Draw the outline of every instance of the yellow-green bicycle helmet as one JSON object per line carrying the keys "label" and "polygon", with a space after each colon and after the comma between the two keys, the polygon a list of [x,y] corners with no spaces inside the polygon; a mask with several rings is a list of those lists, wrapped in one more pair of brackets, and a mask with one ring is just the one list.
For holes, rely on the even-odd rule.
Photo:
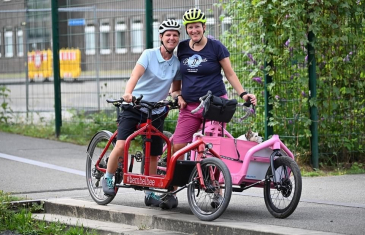
{"label": "yellow-green bicycle helmet", "polygon": [[206,17],[204,13],[199,9],[195,8],[191,8],[184,13],[183,18],[183,22],[184,26],[187,24],[191,23],[195,23],[200,22],[204,24],[206,23]]}

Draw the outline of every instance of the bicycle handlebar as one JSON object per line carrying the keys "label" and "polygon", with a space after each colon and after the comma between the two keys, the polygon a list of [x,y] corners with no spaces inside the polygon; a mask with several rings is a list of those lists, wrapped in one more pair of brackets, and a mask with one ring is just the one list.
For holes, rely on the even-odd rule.
{"label": "bicycle handlebar", "polygon": [[199,111],[210,98],[212,95],[211,91],[208,91],[207,94],[199,98],[199,99],[201,102],[197,108],[191,111],[191,113],[195,114],[195,113]]}
{"label": "bicycle handlebar", "polygon": [[[156,102],[150,102],[143,100],[142,101],[143,95],[140,95],[137,99],[134,95],[132,98],[132,104],[134,107],[135,108],[140,109],[138,108],[144,107],[150,110],[166,106],[169,106],[170,109],[174,109],[179,108],[178,103],[177,105],[177,100],[171,101],[173,100],[163,100]],[[117,99],[111,98],[106,100],[108,103],[112,103],[114,106],[119,107],[121,106],[124,101],[124,99],[122,98]]]}
{"label": "bicycle handlebar", "polygon": [[[241,121],[245,119],[250,116],[255,116],[255,107],[251,102],[251,100],[249,96],[248,99],[245,103],[238,103],[237,106],[242,106],[245,113],[245,115],[239,119]],[[194,114],[196,113],[202,108],[204,107],[205,103],[209,100],[212,95],[211,91],[208,91],[207,94],[199,98],[200,102],[199,106],[195,109],[190,112]],[[252,108],[249,107],[252,106]]]}

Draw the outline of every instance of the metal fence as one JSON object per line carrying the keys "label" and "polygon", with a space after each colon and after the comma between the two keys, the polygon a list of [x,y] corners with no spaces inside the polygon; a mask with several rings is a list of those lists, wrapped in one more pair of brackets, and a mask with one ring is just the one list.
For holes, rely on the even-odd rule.
{"label": "metal fence", "polygon": [[[105,102],[106,97],[119,97],[123,94],[126,82],[141,52],[148,46],[159,46],[158,32],[157,28],[162,21],[168,18],[173,18],[181,22],[182,14],[191,7],[200,7],[207,14],[207,26],[206,35],[220,40],[228,46],[234,38],[224,38],[224,33],[235,23],[232,16],[226,15],[218,0],[189,0],[183,1],[147,0],[117,0],[99,1],[64,0],[58,1],[59,50],[80,50],[79,66],[81,71],[79,75],[65,75],[61,70],[61,101],[63,122],[73,122],[72,115],[78,112],[112,111],[112,107]],[[14,121],[24,121],[26,117],[33,119],[52,120],[55,110],[55,92],[53,76],[47,76],[46,73],[29,78],[31,73],[53,58],[35,52],[53,50],[52,26],[51,0],[28,0],[26,1],[1,1],[0,6],[0,86],[5,85],[10,91],[9,105],[16,114]],[[318,89],[320,93],[318,100],[319,119],[319,156],[333,163],[338,156],[346,156],[353,161],[363,158],[364,134],[364,89],[353,91],[353,96],[360,102],[353,102],[352,111],[330,106],[324,100],[339,99],[338,91],[324,88],[331,87],[331,83],[318,83]],[[276,61],[276,71],[275,82],[280,88],[280,93],[272,94],[270,99],[278,101],[272,111],[285,110],[286,115],[275,119],[282,124],[274,128],[273,132],[278,134],[296,150],[298,154],[307,155],[311,152],[310,140],[304,134],[297,121],[300,117],[295,113],[300,107],[309,111],[309,105],[304,105],[303,100],[308,94],[309,88],[302,90],[304,83],[308,83],[307,65],[298,63],[294,69],[292,64]],[[249,79],[249,72],[240,70],[243,63],[252,63],[252,69],[257,68],[250,58],[235,60],[235,56],[242,52],[231,52],[234,69],[241,78],[244,87],[258,96],[260,102],[257,119],[243,124],[237,122],[240,113],[236,114],[234,122],[228,125],[229,132],[244,133],[250,128],[255,128],[261,135],[265,135],[265,109],[268,104],[264,102],[265,87],[259,82]],[[318,79],[328,76],[331,66],[340,66],[335,63],[322,68],[323,62],[329,62],[332,55],[326,52],[331,45],[323,45],[323,58],[317,58]],[[354,76],[353,82],[362,82],[364,78],[359,75],[364,68],[354,68],[348,64],[348,76]],[[173,131],[176,122],[177,112],[171,112],[166,122],[166,129]],[[288,86],[288,78],[295,77],[298,70],[302,71],[298,86]],[[72,54],[60,54],[59,60],[67,66],[71,66]],[[357,135],[357,141],[349,143],[345,137]],[[229,97],[238,97],[228,84]],[[346,121],[346,129],[332,128],[336,125],[341,125]],[[146,25],[152,24],[152,32],[146,32]],[[353,144],[352,151],[346,151],[347,144]],[[181,41],[187,38],[186,33],[182,30]],[[364,38],[364,30],[358,35]],[[114,122],[114,117],[110,117],[110,122]],[[29,62],[34,63],[31,67]],[[148,15],[150,9],[152,14]]]}

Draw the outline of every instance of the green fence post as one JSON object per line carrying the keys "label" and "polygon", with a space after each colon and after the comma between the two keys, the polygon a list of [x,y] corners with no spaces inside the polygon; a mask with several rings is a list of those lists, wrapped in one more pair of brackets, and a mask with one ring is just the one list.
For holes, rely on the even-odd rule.
{"label": "green fence post", "polygon": [[153,5],[152,0],[145,0],[145,4],[146,8],[145,11],[146,21],[145,26],[146,24],[146,48],[153,48]]}
{"label": "green fence post", "polygon": [[25,14],[25,21],[22,25],[24,26],[25,32],[25,47],[24,60],[26,67],[25,77],[26,87],[26,116],[28,119],[29,109],[29,69],[28,60],[29,46],[28,42],[29,42],[30,21],[29,20],[29,12],[28,5],[25,3],[24,5],[26,9]]}
{"label": "green fence post", "polygon": [[[266,141],[269,137],[269,136],[273,135],[273,127],[268,125],[270,117],[272,117],[271,111],[273,108],[273,106],[269,104],[269,96],[270,96],[269,92],[267,88],[268,86],[272,81],[272,77],[267,73],[266,72],[264,77],[265,83],[264,88],[265,92],[264,96],[265,102],[265,137]],[[272,68],[273,63],[271,60],[269,64]],[[266,69],[267,64],[265,60],[264,66]]]}
{"label": "green fence post", "polygon": [[[315,37],[315,36],[311,30],[308,35],[308,71],[309,81],[310,99],[316,99],[316,69],[315,50],[312,44],[314,43]],[[310,117],[312,121],[311,126],[311,156],[313,167],[314,168],[318,169],[319,168],[318,159],[318,112],[316,104],[310,106]]]}
{"label": "green fence post", "polygon": [[54,88],[55,110],[55,133],[57,138],[59,137],[60,133],[60,129],[62,125],[61,106],[61,97],[60,74],[60,70],[59,65],[60,67],[59,58],[59,38],[58,15],[58,0],[52,0],[51,4],[52,24],[52,31],[53,53],[53,66]]}

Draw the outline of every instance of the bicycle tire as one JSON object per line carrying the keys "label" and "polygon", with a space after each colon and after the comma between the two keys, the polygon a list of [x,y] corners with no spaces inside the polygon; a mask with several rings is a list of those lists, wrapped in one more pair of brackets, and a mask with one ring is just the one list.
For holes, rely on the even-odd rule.
{"label": "bicycle tire", "polygon": [[[264,196],[265,204],[268,210],[274,217],[279,218],[286,218],[292,214],[295,210],[300,200],[302,188],[302,180],[300,170],[296,162],[292,158],[285,156],[280,156],[274,160],[274,165],[275,173],[277,180],[280,179],[279,186],[278,188],[274,187],[273,178],[271,167],[268,168],[266,175],[266,179],[270,179],[269,181],[265,181],[264,190]],[[290,173],[289,177],[286,176],[289,171]]]}
{"label": "bicycle tire", "polygon": [[[200,188],[200,184],[197,181],[198,175],[198,171],[197,167],[194,168],[190,176],[190,182],[194,182],[188,186],[187,190],[188,202],[191,210],[200,220],[205,221],[212,221],[216,219],[222,215],[228,206],[231,198],[232,190],[232,182],[231,175],[227,166],[220,159],[211,157],[212,158],[207,158],[201,161],[201,167],[206,187],[206,189],[204,190]],[[214,179],[207,177],[211,171],[214,175]],[[222,197],[217,200],[213,199],[219,195]]]}
{"label": "bicycle tire", "polygon": [[[98,132],[92,139],[89,144],[87,152],[86,169],[86,179],[87,185],[90,195],[95,202],[100,205],[105,205],[109,203],[113,200],[115,196],[108,196],[104,195],[103,188],[102,190],[101,182],[104,178],[104,172],[98,171],[95,167],[96,161],[97,161],[101,153],[112,136],[111,132],[103,130]],[[115,140],[114,140],[107,151],[104,155],[103,159],[100,161],[99,166],[105,167],[106,170],[107,164],[107,160],[111,151],[115,145]]]}

